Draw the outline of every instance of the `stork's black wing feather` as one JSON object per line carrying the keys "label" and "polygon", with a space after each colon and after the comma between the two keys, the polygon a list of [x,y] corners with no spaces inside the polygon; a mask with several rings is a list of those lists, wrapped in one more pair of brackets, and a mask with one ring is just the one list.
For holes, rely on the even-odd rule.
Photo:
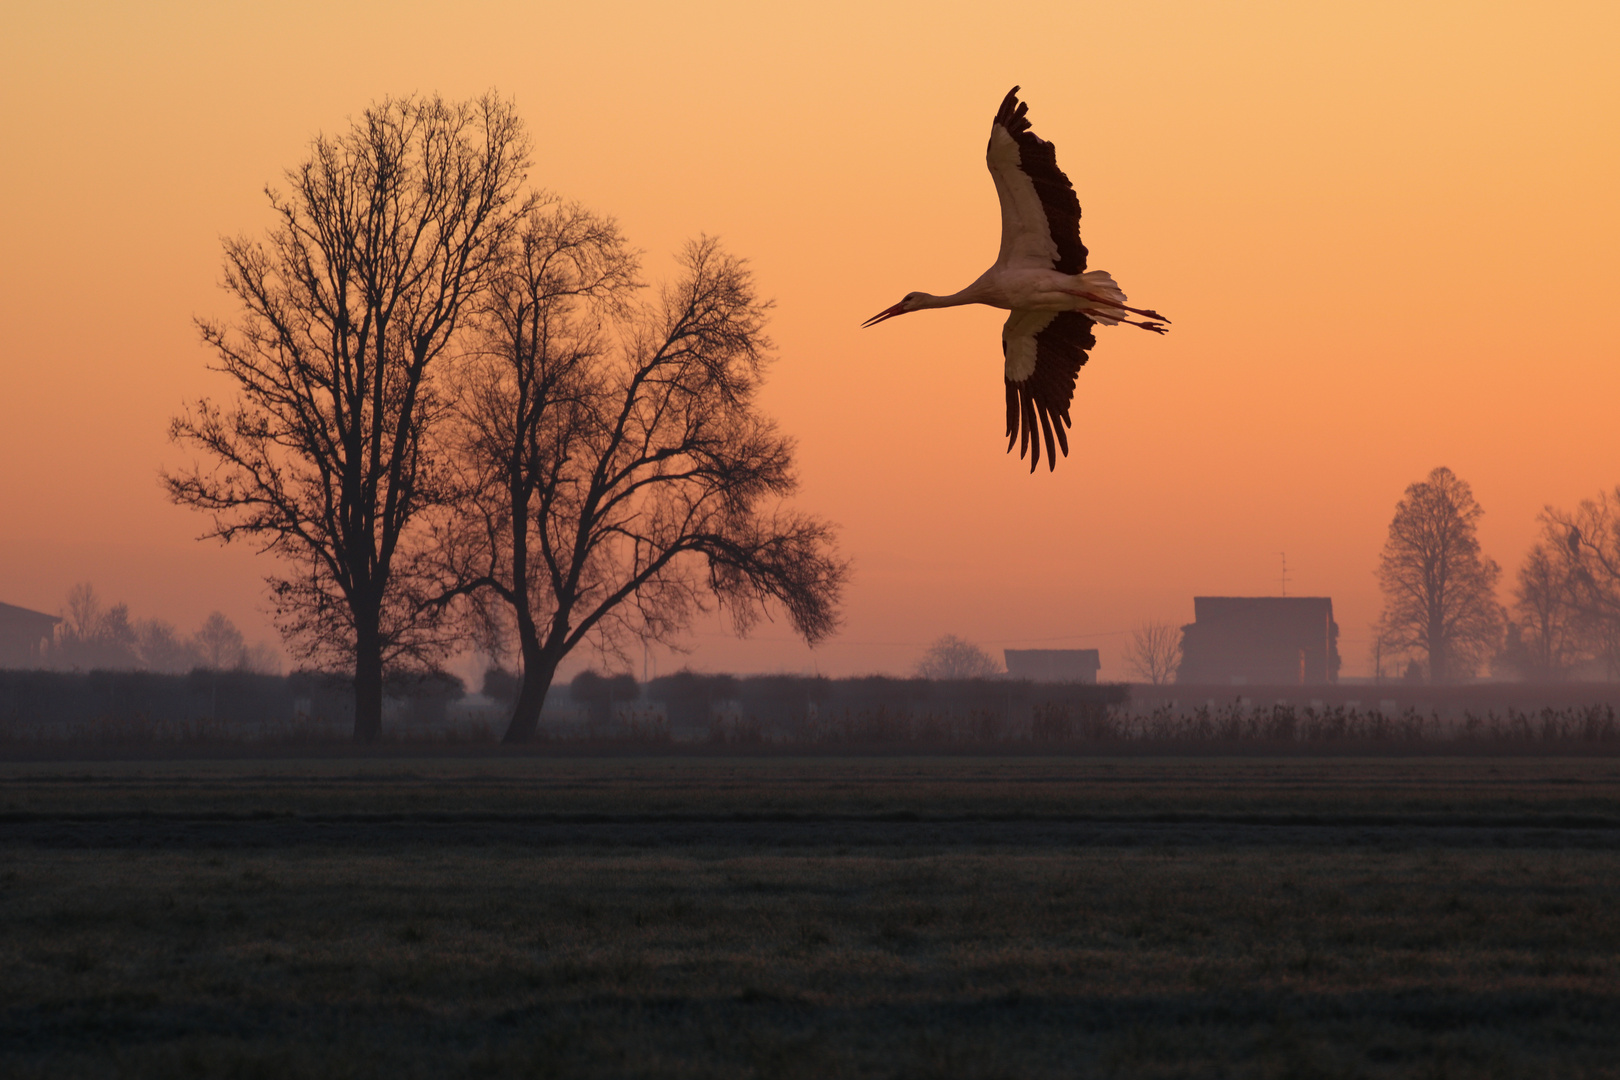
{"label": "stork's black wing feather", "polygon": [[[1055,470],[1056,450],[1060,448],[1064,456],[1068,455],[1066,429],[1071,426],[1069,411],[1078,374],[1096,343],[1091,319],[1077,312],[1059,312],[1035,335],[1036,359],[1033,371],[1023,381],[1006,380],[1008,452],[1017,441],[1020,445],[1020,458],[1032,449],[1030,469],[1034,472],[1040,460],[1041,442],[1045,441],[1049,470]],[[1008,348],[1004,339],[1004,356]]]}
{"label": "stork's black wing feather", "polygon": [[1054,145],[1033,134],[1027,115],[1028,105],[1018,100],[1016,86],[1006,95],[993,122],[1005,128],[1019,146],[1020,169],[1033,185],[1046,216],[1052,240],[1059,254],[1054,269],[1066,274],[1079,274],[1086,270],[1088,252],[1080,238],[1081,208],[1071,182],[1057,165]]}

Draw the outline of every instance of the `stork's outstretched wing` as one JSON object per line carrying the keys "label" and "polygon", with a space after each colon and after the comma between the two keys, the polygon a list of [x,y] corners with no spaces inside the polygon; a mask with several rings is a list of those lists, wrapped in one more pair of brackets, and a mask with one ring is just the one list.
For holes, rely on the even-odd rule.
{"label": "stork's outstretched wing", "polygon": [[998,268],[1031,269],[1054,269],[1067,274],[1078,274],[1086,270],[1087,250],[1079,238],[1080,204],[1068,179],[1056,163],[1054,145],[1034,135],[1026,115],[1028,106],[1018,101],[1016,86],[1006,96],[993,121],[987,153],[987,163],[997,189],[1002,219],[1001,245],[996,264]]}
{"label": "stork's outstretched wing", "polygon": [[1033,474],[1040,460],[1043,436],[1050,470],[1055,470],[1056,448],[1068,455],[1066,429],[1071,425],[1069,409],[1077,376],[1095,343],[1092,320],[1077,312],[1014,310],[1002,329],[1006,388],[1008,451],[1020,441],[1020,458],[1032,449],[1030,470]]}

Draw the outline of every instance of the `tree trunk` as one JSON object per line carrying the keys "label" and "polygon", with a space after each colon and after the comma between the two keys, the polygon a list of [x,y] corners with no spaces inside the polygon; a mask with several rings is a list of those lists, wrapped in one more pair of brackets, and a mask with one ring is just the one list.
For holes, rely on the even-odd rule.
{"label": "tree trunk", "polygon": [[1429,653],[1429,682],[1434,685],[1446,684],[1450,678],[1450,661],[1447,645],[1438,630],[1431,630]]}
{"label": "tree trunk", "polygon": [[561,657],[546,651],[525,649],[521,684],[512,719],[502,740],[503,744],[526,744],[534,739],[543,707]]}
{"label": "tree trunk", "polygon": [[360,744],[373,744],[380,736],[382,721],[382,669],[381,638],[376,619],[361,617],[357,623],[354,689],[355,697],[353,741]]}

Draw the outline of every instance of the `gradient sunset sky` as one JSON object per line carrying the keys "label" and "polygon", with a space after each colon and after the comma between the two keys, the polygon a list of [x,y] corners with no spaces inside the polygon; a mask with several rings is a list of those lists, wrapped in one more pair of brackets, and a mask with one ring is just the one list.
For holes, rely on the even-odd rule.
{"label": "gradient sunset sky", "polygon": [[[750,261],[775,308],[777,357],[763,405],[799,443],[803,507],[838,522],[855,570],[842,635],[811,652],[777,619],[743,642],[705,623],[684,658],[659,650],[659,670],[905,672],[937,635],[954,632],[988,647],[1100,647],[1104,678],[1122,679],[1126,632],[1147,620],[1190,621],[1193,595],[1276,595],[1285,551],[1292,594],[1332,597],[1348,675],[1368,672],[1368,629],[1380,606],[1372,570],[1403,487],[1443,464],[1469,481],[1485,510],[1481,540],[1510,584],[1545,504],[1568,506],[1620,480],[1620,4],[1590,3],[876,3],[97,3],[12,1],[0,44],[0,601],[56,612],[76,581],[189,630],[218,607],[256,637],[270,637],[257,555],[194,540],[206,521],[165,501],[156,473],[185,460],[165,428],[187,399],[231,391],[209,372],[191,318],[235,314],[221,289],[220,237],[262,233],[270,220],[262,188],[375,99],[418,91],[466,98],[492,88],[515,99],[536,143],[532,182],[617,217],[656,281],[683,240],[705,231]],[[997,252],[997,202],[982,158],[991,115],[1014,83],[1079,193],[1092,267],[1111,271],[1134,301],[1174,319],[1170,336],[1103,328],[1074,396],[1071,454],[1052,475],[1004,454],[999,312],[978,308],[922,313],[861,331],[859,322],[915,289],[954,292],[987,266]]]}

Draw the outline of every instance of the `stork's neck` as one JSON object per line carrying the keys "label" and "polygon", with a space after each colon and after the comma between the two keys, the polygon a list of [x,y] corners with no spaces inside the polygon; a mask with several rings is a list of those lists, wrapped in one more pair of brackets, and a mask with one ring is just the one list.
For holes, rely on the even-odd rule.
{"label": "stork's neck", "polygon": [[938,296],[928,293],[919,293],[916,304],[917,309],[930,308],[940,308],[990,302],[990,298],[981,278],[965,288],[953,294]]}
{"label": "stork's neck", "polygon": [[994,288],[987,281],[988,273],[956,293],[941,296],[925,293],[918,294],[917,308],[941,308],[979,303],[984,304],[995,304]]}

